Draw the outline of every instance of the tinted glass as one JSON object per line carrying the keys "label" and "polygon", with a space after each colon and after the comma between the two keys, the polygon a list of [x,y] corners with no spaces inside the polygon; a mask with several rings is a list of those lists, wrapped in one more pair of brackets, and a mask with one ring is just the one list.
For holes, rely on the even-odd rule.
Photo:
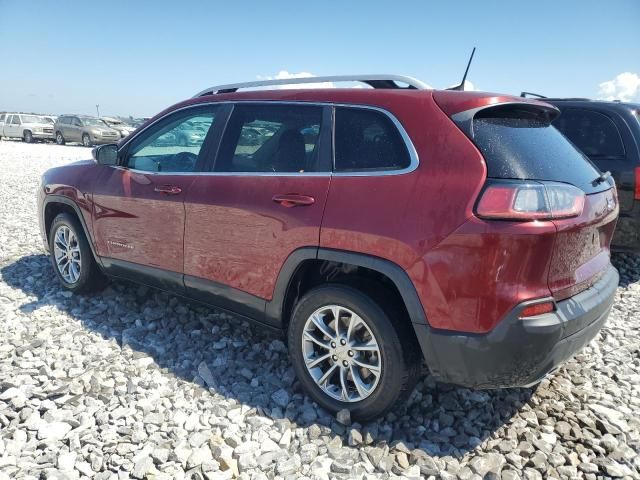
{"label": "tinted glass", "polygon": [[20,124],[20,120],[18,115],[13,115],[12,118],[11,123],[15,125],[19,125]]}
{"label": "tinted glass", "polygon": [[552,124],[572,141],[582,152],[591,157],[619,157],[625,155],[624,146],[619,131],[612,120],[605,115],[597,112],[577,109],[566,109]]}
{"label": "tinted glass", "polygon": [[488,170],[488,176],[494,178],[544,180],[563,182],[573,184],[587,193],[610,188],[605,181],[598,189],[591,183],[601,174],[561,133],[546,120],[538,116],[515,112],[496,112],[494,117],[490,111],[480,117],[476,117],[473,122],[474,141],[484,156]]}
{"label": "tinted glass", "polygon": [[293,173],[316,172],[320,170],[319,138],[322,119],[322,107],[312,106],[277,105],[236,105],[231,116],[215,166],[215,171],[230,172],[274,172]]}
{"label": "tinted glass", "polygon": [[335,171],[370,171],[402,169],[410,166],[410,157],[406,146],[399,132],[388,116],[381,112],[367,109],[338,107],[335,114]]}
{"label": "tinted glass", "polygon": [[139,141],[136,141],[129,151],[127,166],[139,170],[153,172],[189,172],[195,170],[198,158],[207,135],[215,120],[216,109],[209,108],[205,111],[181,112],[163,122],[149,134]]}
{"label": "tinted glass", "polygon": [[3,115],[0,115],[0,122],[3,122],[5,119],[5,114],[1,114]]}

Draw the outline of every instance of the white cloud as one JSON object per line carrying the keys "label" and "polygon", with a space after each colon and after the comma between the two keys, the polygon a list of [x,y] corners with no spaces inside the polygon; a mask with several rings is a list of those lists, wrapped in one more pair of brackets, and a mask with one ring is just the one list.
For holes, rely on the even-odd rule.
{"label": "white cloud", "polygon": [[610,100],[633,101],[640,101],[640,75],[629,72],[625,72],[618,75],[613,79],[599,84],[599,88],[598,97],[601,99]]}
{"label": "white cloud", "polygon": [[[305,72],[291,73],[285,70],[281,70],[274,76],[258,76],[258,80],[274,80],[298,78],[311,78],[317,76],[311,73]],[[318,82],[316,83],[305,83],[303,88],[337,88],[332,82]],[[302,84],[292,84],[290,85],[280,85],[273,87],[277,89],[291,89],[302,88]]]}

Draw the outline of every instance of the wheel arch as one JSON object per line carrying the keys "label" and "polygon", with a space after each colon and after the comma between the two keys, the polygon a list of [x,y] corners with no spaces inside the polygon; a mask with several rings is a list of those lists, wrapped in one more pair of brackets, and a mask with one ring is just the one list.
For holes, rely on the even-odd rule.
{"label": "wheel arch", "polygon": [[328,283],[337,283],[351,286],[375,298],[383,299],[382,308],[402,308],[401,315],[404,321],[395,323],[396,327],[416,340],[416,347],[420,352],[415,324],[428,326],[427,317],[414,285],[404,270],[396,264],[388,260],[360,253],[329,249],[308,247],[294,251],[285,262],[278,277],[272,300],[266,304],[265,315],[267,323],[287,329],[290,316],[298,299],[313,287]]}
{"label": "wheel arch", "polygon": [[79,207],[74,201],[66,197],[57,195],[50,195],[45,198],[43,204],[42,213],[43,217],[44,233],[48,244],[50,240],[50,231],[51,225],[54,219],[58,214],[66,212],[74,216],[79,222],[87,239],[93,255],[100,266],[101,264],[100,258],[96,253],[92,237]]}

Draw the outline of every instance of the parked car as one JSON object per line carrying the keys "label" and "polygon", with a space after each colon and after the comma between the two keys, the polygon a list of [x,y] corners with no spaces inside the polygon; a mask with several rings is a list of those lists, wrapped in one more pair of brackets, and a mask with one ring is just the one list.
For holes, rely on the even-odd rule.
{"label": "parked car", "polygon": [[561,115],[552,124],[558,129],[575,145],[602,171],[611,171],[616,182],[620,206],[620,216],[612,242],[612,249],[622,251],[640,252],[640,104],[614,101],[595,101],[587,99],[557,98],[543,98],[544,101],[554,105],[561,111]]}
{"label": "parked car", "polygon": [[20,138],[27,143],[31,143],[37,140],[54,140],[53,127],[43,117],[31,114],[8,113],[4,113],[0,115],[0,137],[13,138]]}
{"label": "parked car", "polygon": [[111,117],[101,117],[101,120],[109,127],[116,130],[120,133],[121,138],[124,138],[135,130],[135,127],[132,126],[119,119]]}
{"label": "parked car", "polygon": [[67,142],[79,142],[86,146],[113,143],[118,141],[121,137],[120,132],[106,125],[103,121],[96,117],[77,115],[62,115],[57,118],[54,127],[56,144],[63,145]]}
{"label": "parked car", "polygon": [[[380,416],[411,392],[424,364],[437,380],[475,388],[498,388],[533,385],[588,343],[603,326],[613,303],[619,276],[610,262],[609,245],[619,213],[614,183],[583,157],[551,124],[559,110],[547,103],[499,94],[431,90],[414,78],[394,76],[312,78],[316,82],[360,79],[375,89],[271,90],[236,92],[257,82],[211,88],[162,112],[118,144],[94,148],[94,159],[46,171],[38,200],[42,236],[61,284],[76,293],[98,288],[107,276],[126,278],[203,302],[286,332],[291,360],[301,385],[317,403],[334,412],[346,408],[361,422]],[[174,144],[158,145],[157,139],[190,123],[208,124],[205,140],[197,147]],[[264,81],[260,85],[277,85],[287,81]]]}

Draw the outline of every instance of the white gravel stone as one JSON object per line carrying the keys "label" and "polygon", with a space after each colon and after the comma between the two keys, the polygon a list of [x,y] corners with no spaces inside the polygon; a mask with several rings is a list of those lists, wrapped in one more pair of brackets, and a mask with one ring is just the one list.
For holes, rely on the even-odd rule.
{"label": "white gravel stone", "polygon": [[382,478],[501,478],[512,479],[573,478],[640,478],[640,356],[640,256],[615,254],[612,258],[622,276],[610,318],[600,334],[580,353],[533,389],[475,391],[436,383],[430,376],[420,380],[407,405],[366,426],[353,423],[344,411],[333,417],[302,394],[293,377],[284,341],[233,317],[145,287],[114,281],[97,295],[81,295],[63,291],[42,248],[35,199],[44,170],[91,157],[85,147],[32,144],[2,140],[0,144],[0,463],[0,478],[40,479],[207,479]]}

